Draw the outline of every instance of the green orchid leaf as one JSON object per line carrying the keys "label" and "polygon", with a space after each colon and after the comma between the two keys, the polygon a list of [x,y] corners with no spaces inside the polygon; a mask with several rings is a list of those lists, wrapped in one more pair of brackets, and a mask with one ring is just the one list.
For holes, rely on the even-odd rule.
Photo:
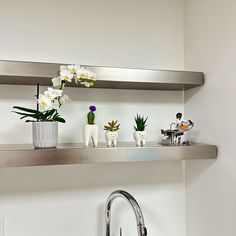
{"label": "green orchid leaf", "polygon": [[23,111],[31,113],[38,113],[38,111],[33,109],[26,108],[18,106],[13,106],[13,109],[17,109]]}
{"label": "green orchid leaf", "polygon": [[55,120],[54,118],[54,121],[61,122],[61,123],[65,123],[65,120],[63,118],[59,117],[58,116]]}
{"label": "green orchid leaf", "polygon": [[19,112],[14,111],[12,112],[26,117],[28,117],[37,118],[37,114],[30,114]]}

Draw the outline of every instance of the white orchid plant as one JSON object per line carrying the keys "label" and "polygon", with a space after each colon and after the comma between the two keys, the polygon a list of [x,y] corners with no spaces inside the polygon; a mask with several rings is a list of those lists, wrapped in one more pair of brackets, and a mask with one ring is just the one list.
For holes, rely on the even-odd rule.
{"label": "white orchid plant", "polygon": [[90,87],[93,86],[96,79],[96,75],[91,71],[79,65],[69,65],[65,66],[61,66],[59,76],[52,79],[53,87],[49,87],[43,94],[37,94],[37,109],[31,109],[23,107],[17,106],[12,107],[19,111],[12,111],[15,113],[21,115],[21,119],[27,118],[25,122],[42,121],[55,121],[65,123],[65,119],[62,118],[58,112],[58,109],[65,105],[69,101],[69,97],[67,95],[63,95],[63,90],[66,84],[71,82],[74,80],[75,84],[80,84],[86,87]]}

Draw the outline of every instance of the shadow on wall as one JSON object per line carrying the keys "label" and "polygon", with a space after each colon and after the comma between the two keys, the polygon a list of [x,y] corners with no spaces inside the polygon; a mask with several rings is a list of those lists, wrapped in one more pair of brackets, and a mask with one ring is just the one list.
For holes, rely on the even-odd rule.
{"label": "shadow on wall", "polygon": [[96,188],[111,187],[115,189],[125,186],[140,185],[145,189],[146,186],[155,185],[155,186],[182,183],[184,180],[183,163],[180,161],[159,161],[161,162],[133,163],[124,163],[102,164],[87,165],[63,166],[13,168],[0,169],[0,185],[1,193],[8,194],[12,194],[16,193],[18,194],[42,192],[55,192],[67,190],[89,189]]}
{"label": "shadow on wall", "polygon": [[187,103],[191,98],[195,96],[199,96],[198,93],[200,91],[203,89],[205,89],[201,86],[199,87],[194,88],[187,90],[184,94],[184,102]]}
{"label": "shadow on wall", "polygon": [[[196,180],[202,175],[218,164],[217,160],[195,160],[193,161],[186,161],[186,171],[187,181],[188,179],[187,184],[190,185],[196,181],[194,180]],[[188,170],[190,169],[189,167],[195,167],[192,171],[192,168],[190,173]]]}
{"label": "shadow on wall", "polygon": [[[128,102],[139,103],[139,102],[146,103],[178,103],[182,101],[181,91],[172,91],[138,90],[132,90],[110,89],[105,89],[83,88],[71,88],[67,87],[64,89],[64,93],[69,95],[72,101],[81,101],[92,102],[97,101],[102,102],[117,103],[115,102],[124,103]],[[34,100],[34,96],[36,93],[36,86],[26,86],[4,85],[0,85],[0,100],[27,100],[31,101]],[[40,89],[41,94],[47,87],[42,86]]]}

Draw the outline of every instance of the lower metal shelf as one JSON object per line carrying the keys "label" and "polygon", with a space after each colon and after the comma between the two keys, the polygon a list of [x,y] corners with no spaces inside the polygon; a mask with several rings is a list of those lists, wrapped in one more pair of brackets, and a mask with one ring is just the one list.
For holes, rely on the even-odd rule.
{"label": "lower metal shelf", "polygon": [[82,144],[60,144],[56,149],[35,149],[30,145],[15,145],[11,144],[7,145],[0,145],[0,168],[9,167],[39,166],[52,165],[68,165],[81,164],[102,163],[143,161],[176,160],[206,159],[215,159],[217,156],[217,148],[215,145],[197,144],[192,144],[189,146],[164,146],[154,143],[149,143],[144,147],[136,147],[134,143],[120,143],[118,147],[114,148],[109,148],[104,145],[106,144],[99,144],[99,148],[84,148]]}

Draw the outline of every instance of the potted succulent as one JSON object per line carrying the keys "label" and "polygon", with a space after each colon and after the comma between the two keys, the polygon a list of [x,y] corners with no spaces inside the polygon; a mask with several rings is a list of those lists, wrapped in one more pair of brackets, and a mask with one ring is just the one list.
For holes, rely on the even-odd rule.
{"label": "potted succulent", "polygon": [[63,95],[63,90],[67,82],[72,82],[73,79],[76,84],[81,84],[87,87],[93,86],[96,77],[94,73],[78,65],[70,65],[66,66],[61,66],[60,69],[59,76],[52,79],[53,87],[49,87],[43,94],[39,94],[39,84],[37,84],[37,109],[31,109],[23,107],[17,106],[13,106],[13,112],[22,116],[20,119],[26,119],[26,122],[32,122],[33,144],[35,148],[51,148],[57,146],[58,138],[58,122],[65,123],[65,119],[61,117],[58,111],[69,99],[68,95]]}
{"label": "potted succulent", "polygon": [[141,116],[137,114],[137,117],[136,115],[135,120],[136,126],[134,126],[134,131],[135,129],[133,136],[134,134],[135,143],[136,141],[136,146],[144,146],[146,142],[146,137],[147,135],[145,129],[147,125],[146,124],[148,117],[144,118],[144,116],[141,117]]}
{"label": "potted succulent", "polygon": [[93,147],[97,147],[98,143],[98,127],[95,123],[95,115],[96,107],[92,105],[89,107],[90,111],[87,115],[87,123],[84,127],[84,138],[85,146],[88,147],[90,139],[91,139],[93,143]]}
{"label": "potted succulent", "polygon": [[111,120],[113,121],[107,123],[109,124],[104,126],[104,130],[106,130],[105,136],[108,148],[109,147],[112,145],[114,147],[116,147],[118,138],[118,131],[120,127],[120,125],[117,120],[115,121]]}

